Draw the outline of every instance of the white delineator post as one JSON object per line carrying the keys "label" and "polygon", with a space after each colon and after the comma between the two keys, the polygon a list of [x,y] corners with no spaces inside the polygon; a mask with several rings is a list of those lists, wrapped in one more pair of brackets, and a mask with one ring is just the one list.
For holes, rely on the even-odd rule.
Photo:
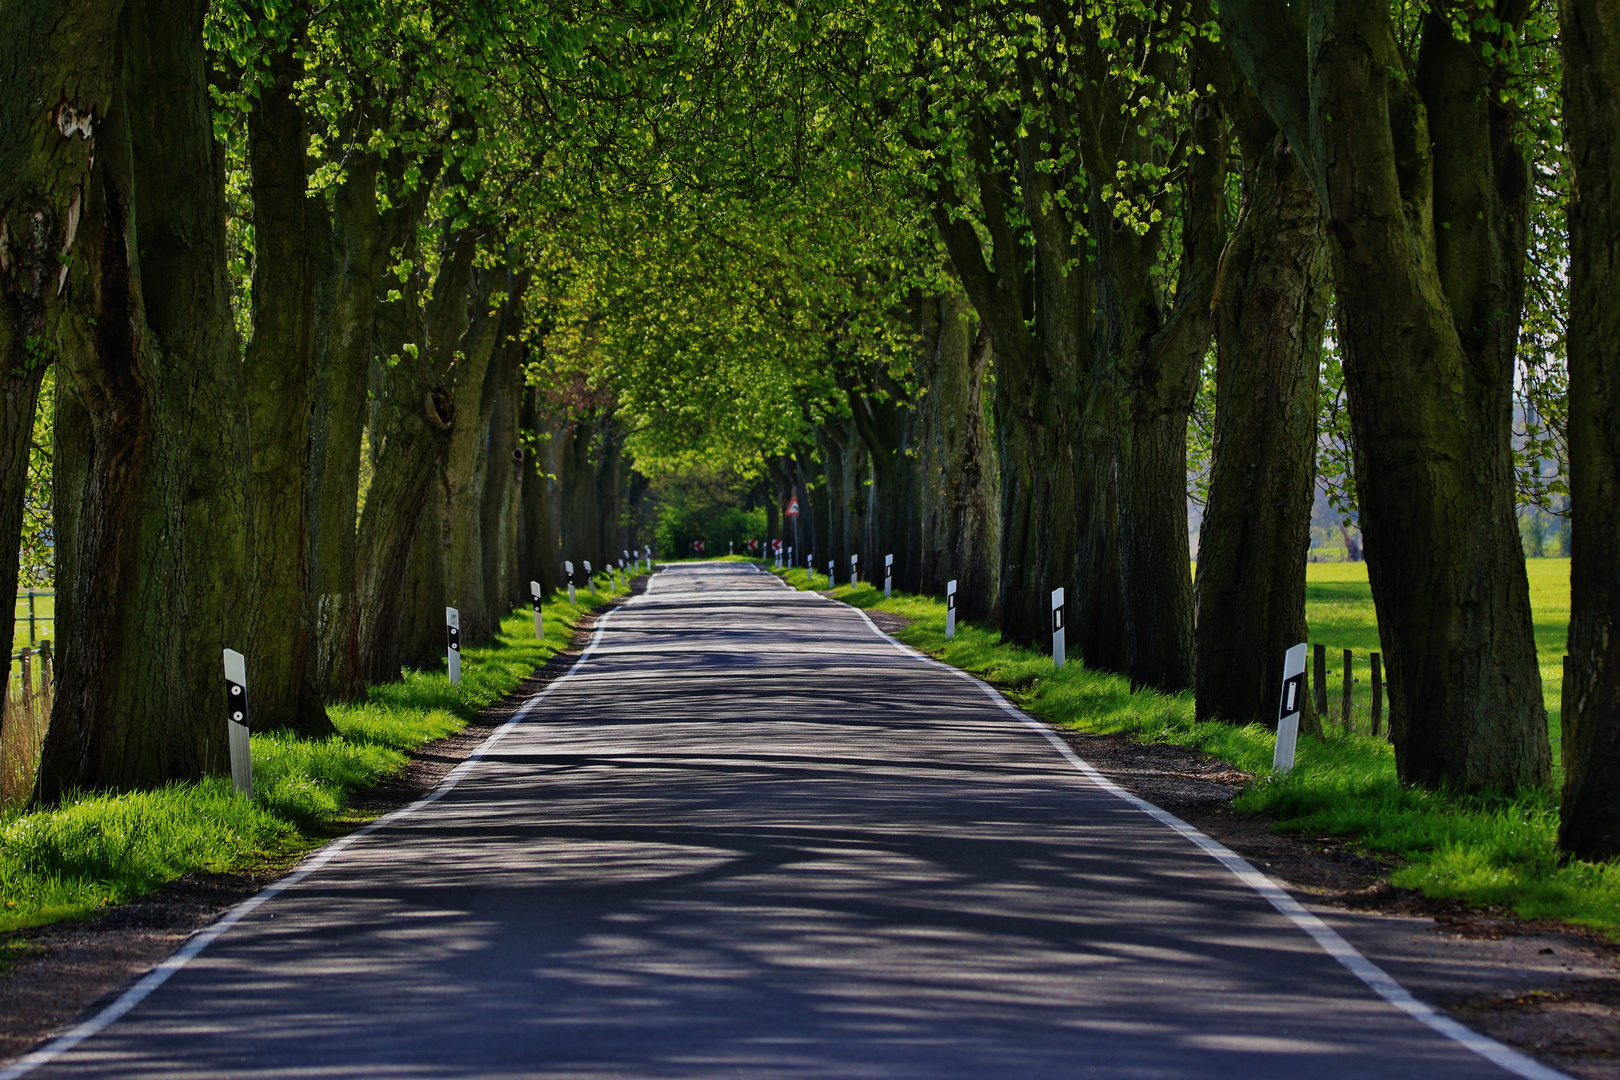
{"label": "white delineator post", "polygon": [[244,656],[235,650],[225,649],[223,653],[224,672],[227,685],[227,729],[233,787],[239,795],[252,799],[252,783],[250,735]]}
{"label": "white delineator post", "polygon": [[533,600],[533,610],[536,639],[544,639],[544,632],[541,597],[542,599],[542,592],[540,584],[536,581],[531,581],[531,592]]}
{"label": "white delineator post", "polygon": [[1063,668],[1066,662],[1066,640],[1064,620],[1065,600],[1064,588],[1060,587],[1051,592],[1053,638],[1052,654],[1055,668]]}
{"label": "white delineator post", "polygon": [[459,685],[461,678],[461,656],[459,626],[459,611],[455,608],[448,606],[445,610],[447,625],[448,644],[447,651],[447,662],[450,685]]}
{"label": "white delineator post", "polygon": [[852,554],[850,558],[851,571],[850,572],[850,586],[853,588],[858,587],[858,554]]}
{"label": "white delineator post", "polygon": [[576,603],[576,598],[575,587],[573,579],[574,568],[572,561],[565,561],[564,565],[567,577],[567,591],[569,603],[572,605]]}
{"label": "white delineator post", "polygon": [[594,581],[592,565],[589,561],[582,561],[583,569],[586,577],[589,590],[592,596],[596,596],[596,591],[594,585]]}
{"label": "white delineator post", "polygon": [[828,567],[828,587],[829,591],[835,588],[835,582],[834,578],[835,570],[835,560],[829,560]]}
{"label": "white delineator post", "polygon": [[892,569],[894,557],[891,553],[885,557],[885,570],[884,595],[886,599],[890,598],[892,585]]}
{"label": "white delineator post", "polygon": [[1300,716],[1303,707],[1307,644],[1301,643],[1290,648],[1285,656],[1273,766],[1274,772],[1284,775],[1294,767]]}
{"label": "white delineator post", "polygon": [[652,554],[650,545],[644,547],[645,560],[647,573],[651,573],[652,569]]}
{"label": "white delineator post", "polygon": [[957,580],[953,579],[947,583],[946,592],[946,601],[947,605],[945,629],[945,636],[946,640],[954,639],[956,627],[956,610]]}

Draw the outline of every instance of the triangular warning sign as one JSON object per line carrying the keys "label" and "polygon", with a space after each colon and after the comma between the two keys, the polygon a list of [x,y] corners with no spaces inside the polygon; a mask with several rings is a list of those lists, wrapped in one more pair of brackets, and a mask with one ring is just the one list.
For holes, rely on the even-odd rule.
{"label": "triangular warning sign", "polygon": [[789,506],[785,512],[787,516],[799,517],[800,511],[796,496],[791,499]]}

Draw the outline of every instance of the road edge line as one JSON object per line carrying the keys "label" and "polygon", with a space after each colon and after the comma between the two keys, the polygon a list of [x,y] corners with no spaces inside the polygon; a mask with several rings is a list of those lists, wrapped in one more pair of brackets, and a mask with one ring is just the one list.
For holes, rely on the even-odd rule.
{"label": "road edge line", "polygon": [[992,686],[968,672],[926,654],[902,642],[878,627],[863,609],[826,597],[856,612],[869,628],[903,655],[939,668],[979,687],[1002,710],[1045,738],[1071,765],[1097,787],[1150,816],[1177,833],[1220,864],[1261,897],[1388,1004],[1477,1055],[1524,1080],[1574,1080],[1570,1077],[1503,1043],[1470,1028],[1419,999],[1320,918],[1297,901],[1285,888],[1252,865],[1248,860],[1180,818],[1118,785],[1082,758],[1049,725],[1025,713]]}
{"label": "road edge line", "polygon": [[472,766],[493,750],[506,735],[555,689],[574,676],[597,648],[615,607],[599,617],[591,640],[568,671],[531,696],[503,725],[495,730],[425,796],[317,849],[289,874],[242,901],[204,929],[194,934],[174,953],[153,968],[93,1016],[74,1025],[0,1071],[0,1080],[17,1080],[70,1051],[122,1018],[231,928],[279,894],[293,888],[359,840],[438,801],[466,777]]}

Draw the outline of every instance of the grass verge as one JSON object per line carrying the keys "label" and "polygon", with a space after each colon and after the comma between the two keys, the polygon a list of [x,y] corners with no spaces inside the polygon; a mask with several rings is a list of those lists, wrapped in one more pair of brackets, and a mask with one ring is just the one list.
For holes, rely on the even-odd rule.
{"label": "grass verge", "polygon": [[[995,628],[960,622],[955,640],[944,641],[944,603],[935,599],[899,594],[885,601],[880,589],[864,583],[857,588],[839,587],[831,595],[854,606],[889,611],[914,621],[895,637],[997,686],[1029,712],[1059,727],[1099,734],[1125,733],[1144,741],[1185,745],[1210,753],[1256,776],[1232,806],[1272,817],[1276,829],[1343,836],[1365,850],[1395,856],[1401,864],[1390,876],[1391,883],[1433,897],[1507,909],[1525,918],[1546,918],[1592,927],[1620,941],[1620,863],[1561,862],[1555,845],[1558,803],[1551,790],[1534,790],[1514,796],[1468,796],[1420,790],[1397,782],[1392,748],[1382,739],[1330,730],[1323,737],[1301,736],[1296,768],[1284,778],[1270,772],[1275,735],[1265,727],[1195,721],[1192,694],[1132,693],[1125,677],[1088,670],[1076,662],[1055,670],[1049,655],[1001,643]],[[783,574],[792,586],[808,588],[805,570]]]}
{"label": "grass verge", "polygon": [[254,799],[237,798],[227,776],[169,785],[154,790],[71,798],[58,808],[30,813],[14,810],[0,814],[0,933],[93,915],[101,907],[134,899],[187,873],[244,871],[284,866],[303,853],[367,820],[348,806],[351,797],[402,770],[416,746],[455,733],[571,642],[575,626],[586,612],[605,606],[612,597],[579,589],[576,605],[557,593],[544,605],[546,638],[535,639],[531,612],[507,615],[494,642],[464,649],[461,685],[452,687],[444,670],[407,672],[401,682],[371,688],[366,702],[328,708],[339,735],[321,740],[298,739],[281,733],[252,736]]}

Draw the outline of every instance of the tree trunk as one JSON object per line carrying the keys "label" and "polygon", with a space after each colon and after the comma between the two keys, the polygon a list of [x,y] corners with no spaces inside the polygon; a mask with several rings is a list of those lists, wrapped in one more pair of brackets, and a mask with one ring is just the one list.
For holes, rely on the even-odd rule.
{"label": "tree trunk", "polygon": [[[1376,0],[1318,1],[1308,41],[1265,0],[1237,0],[1221,7],[1224,34],[1268,110],[1308,165],[1329,222],[1362,526],[1390,691],[1390,725],[1401,779],[1429,786],[1507,790],[1549,781],[1550,756],[1523,558],[1515,517],[1511,438],[1512,382],[1523,286],[1528,171],[1499,92],[1507,71],[1486,53],[1505,54],[1503,35],[1482,30],[1468,43],[1454,38],[1448,10],[1426,14],[1415,71],[1404,57],[1388,6]],[[1502,9],[1508,27],[1522,19],[1525,8]]]}
{"label": "tree trunk", "polygon": [[252,334],[243,363],[251,454],[249,491],[251,627],[245,655],[253,675],[252,720],[256,729],[290,729],[309,736],[336,734],[306,673],[312,637],[310,590],[307,480],[310,464],[310,422],[313,369],[314,241],[321,208],[307,196],[307,124],[293,89],[303,70],[291,44],[269,58],[269,81],[250,110],[248,130],[255,245],[252,298]]}
{"label": "tree trunk", "polygon": [[406,581],[413,546],[433,478],[440,475],[451,432],[457,420],[457,403],[449,385],[449,370],[466,325],[466,296],[476,245],[475,231],[465,227],[453,237],[444,255],[421,323],[414,326],[414,291],[389,306],[405,306],[400,315],[407,329],[387,375],[373,437],[374,473],[360,521],[358,546],[363,558],[360,576],[362,674],[368,683],[397,681],[401,662],[402,583]]}
{"label": "tree trunk", "polygon": [[527,578],[521,578],[518,560],[518,539],[521,489],[519,475],[524,463],[513,456],[518,449],[516,399],[521,392],[521,354],[517,343],[504,332],[489,379],[494,394],[488,427],[487,446],[488,467],[483,514],[485,601],[498,631],[501,617],[528,598]]}
{"label": "tree trunk", "polygon": [[486,601],[483,550],[483,502],[490,464],[487,455],[487,433],[495,395],[491,379],[491,362],[498,349],[505,309],[489,310],[497,271],[476,271],[471,291],[472,316],[452,371],[453,387],[460,409],[459,421],[450,434],[441,480],[434,490],[445,500],[439,510],[441,529],[438,537],[446,604],[459,610],[462,639],[469,643],[483,642],[491,636],[496,623]]}
{"label": "tree trunk", "polygon": [[[117,27],[121,1],[79,6],[70,22],[52,5],[11,4],[0,8],[0,361],[4,374],[0,376],[0,592],[15,596],[30,453],[38,399],[45,369],[85,332],[83,310],[93,298],[85,274],[65,276],[81,259],[74,249],[91,185],[104,182],[92,170],[97,130],[115,93],[118,57]],[[13,638],[15,605],[7,605],[0,619],[9,658]],[[8,737],[4,700],[0,700],[0,742]],[[39,107],[48,94],[52,107]]]}
{"label": "tree trunk", "polygon": [[1620,666],[1620,25],[1613,0],[1563,0],[1560,11],[1564,54],[1564,114],[1573,174],[1570,212],[1569,453],[1573,513],[1571,590],[1572,608],[1562,704],[1562,756],[1566,772],[1559,837],[1561,848],[1579,858],[1600,862],[1620,856]]}
{"label": "tree trunk", "polygon": [[[1194,687],[1193,610],[1187,511],[1186,427],[1213,328],[1210,306],[1224,235],[1226,141],[1224,126],[1210,96],[1192,103],[1192,142],[1198,152],[1191,154],[1181,193],[1180,253],[1174,306],[1166,310],[1155,282],[1156,231],[1141,237],[1113,217],[1097,227],[1102,298],[1111,348],[1117,337],[1123,386],[1120,455],[1121,572],[1126,614],[1128,669],[1133,687],[1146,686],[1172,693]],[[1195,65],[1194,85],[1208,85]]]}
{"label": "tree trunk", "polygon": [[[123,82],[84,104],[84,131],[94,130],[96,168],[85,192],[81,255],[71,273],[83,336],[63,348],[61,382],[67,406],[58,416],[79,426],[61,434],[56,512],[69,546],[58,546],[58,678],[55,708],[45,740],[35,799],[48,804],[77,789],[146,787],[227,770],[222,648],[245,645],[247,429],[226,270],[221,156],[214,140],[202,32],[204,3],[144,1],[128,5],[119,24]],[[56,97],[56,87],[29,91]]]}
{"label": "tree trunk", "polygon": [[[1411,127],[1395,133],[1367,94],[1367,54],[1351,41],[1372,40],[1389,53],[1388,80],[1398,68],[1388,9],[1355,0],[1338,9],[1339,43],[1324,43],[1318,101],[1330,118],[1324,133],[1339,299],[1363,532],[1390,689],[1390,723],[1401,779],[1431,786],[1508,790],[1549,781],[1550,755],[1523,557],[1515,518],[1511,442],[1513,356],[1522,286],[1522,207],[1509,207],[1493,184],[1523,184],[1500,173],[1524,168],[1513,146],[1491,145],[1490,121],[1483,115],[1494,96],[1471,58],[1475,47],[1453,41],[1443,16],[1429,16],[1423,51],[1452,55],[1425,83],[1434,148],[1431,206],[1402,197],[1403,155],[1412,131],[1423,131],[1422,113],[1410,102]],[[1404,105],[1407,88],[1385,85],[1380,96]]]}
{"label": "tree trunk", "polygon": [[843,485],[844,472],[843,449],[834,437],[828,425],[819,425],[816,432],[822,469],[824,496],[824,525],[818,525],[823,550],[818,553],[819,570],[825,572],[828,565],[848,567],[848,553],[844,545],[847,501]]}
{"label": "tree trunk", "polygon": [[908,403],[902,400],[900,387],[888,387],[889,400],[881,400],[872,394],[852,390],[848,394],[853,426],[871,464],[871,478],[865,500],[865,529],[860,541],[865,557],[873,561],[865,573],[876,583],[881,583],[885,557],[894,555],[904,563],[904,503],[906,492],[906,464],[903,441],[907,417],[912,411]]}
{"label": "tree trunk", "polygon": [[1214,453],[1208,501],[1201,529],[1197,577],[1197,718],[1276,725],[1285,650],[1306,639],[1305,574],[1314,497],[1318,370],[1329,291],[1322,215],[1316,195],[1283,138],[1278,135],[1250,166],[1247,198],[1237,230],[1224,254],[1216,306],[1218,347]]}
{"label": "tree trunk", "polygon": [[358,493],[379,280],[388,254],[376,199],[378,162],[374,155],[355,152],[348,161],[346,178],[335,192],[330,235],[319,239],[315,365],[308,501],[310,542],[311,644],[306,677],[313,693],[324,701],[352,701],[365,697],[360,655],[357,539]]}
{"label": "tree trunk", "polygon": [[983,392],[991,357],[990,339],[983,329],[973,330],[971,311],[960,293],[938,298],[939,330],[927,397],[930,432],[922,478],[932,491],[927,498],[933,509],[924,520],[922,589],[933,595],[943,595],[948,580],[958,580],[957,603],[959,618],[993,622],[997,616],[998,576],[1000,558],[997,469]]}

